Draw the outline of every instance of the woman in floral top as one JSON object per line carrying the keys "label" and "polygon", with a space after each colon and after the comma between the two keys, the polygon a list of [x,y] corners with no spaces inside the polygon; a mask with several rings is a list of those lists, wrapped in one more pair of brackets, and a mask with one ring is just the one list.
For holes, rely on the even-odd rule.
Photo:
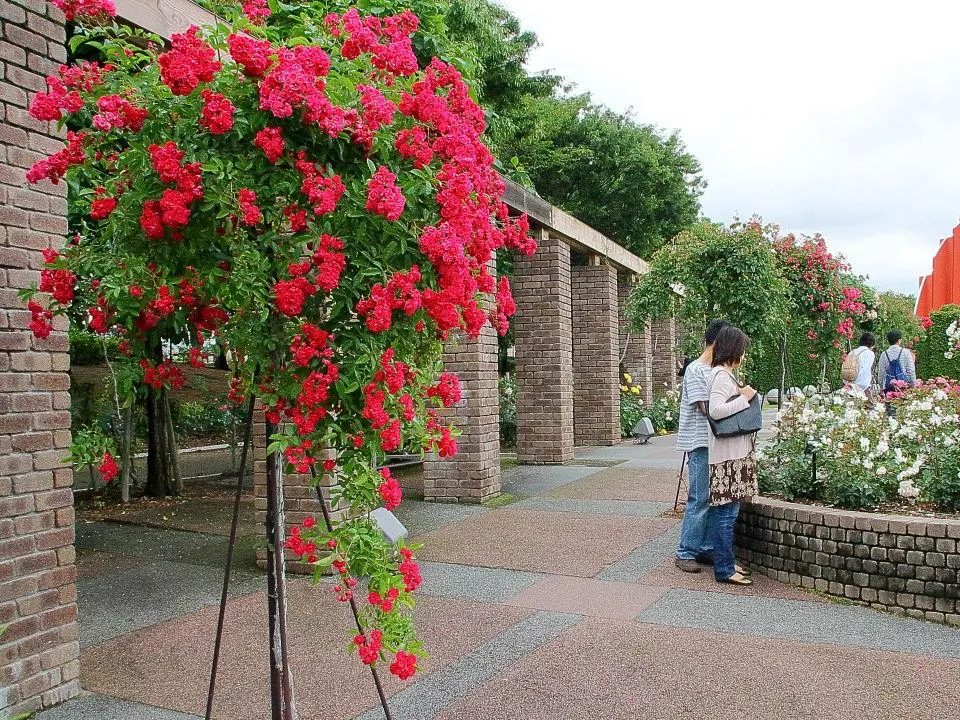
{"label": "woman in floral top", "polygon": [[[711,525],[713,530],[714,574],[718,582],[746,585],[752,584],[743,569],[735,564],[733,549],[733,530],[741,502],[757,494],[757,478],[753,434],[718,439],[711,431],[709,438],[710,483],[709,494]],[[713,419],[719,420],[745,410],[757,392],[750,386],[741,387],[732,374],[742,363],[750,341],[747,335],[734,326],[728,325],[722,329],[715,343],[712,363],[713,369],[710,380],[709,413]]]}

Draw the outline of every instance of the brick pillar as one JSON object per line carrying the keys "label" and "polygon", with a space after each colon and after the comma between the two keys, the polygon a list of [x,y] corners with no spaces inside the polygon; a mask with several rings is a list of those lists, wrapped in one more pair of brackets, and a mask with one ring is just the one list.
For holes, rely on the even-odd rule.
{"label": "brick pillar", "polygon": [[538,239],[539,247],[532,257],[517,257],[514,270],[513,292],[518,308],[514,320],[516,359],[517,410],[517,443],[518,459],[521,463],[558,464],[573,459],[573,383],[570,250],[562,241],[541,229]]}
{"label": "brick pillar", "polygon": [[650,344],[650,324],[645,322],[645,329],[639,332],[631,327],[631,321],[625,316],[625,310],[629,296],[632,290],[632,280],[621,280],[618,287],[620,319],[620,356],[626,371],[631,375],[634,383],[640,384],[642,391],[641,396],[645,404],[649,405],[652,401],[652,360]]}
{"label": "brick pillar", "polygon": [[44,75],[55,73],[57,64],[66,60],[63,15],[50,4],[29,0],[1,0],[0,5],[0,93],[5,121],[0,126],[0,623],[10,627],[0,640],[0,717],[16,716],[58,703],[79,693],[79,649],[77,624],[72,471],[61,464],[70,440],[69,356],[65,322],[60,318],[48,339],[38,341],[28,329],[31,316],[17,296],[17,290],[38,282],[43,249],[62,246],[67,231],[66,183],[27,186],[23,173],[36,161],[62,147],[61,135],[52,124],[33,120],[27,113],[28,95],[45,88]]}
{"label": "brick pillar", "polygon": [[572,267],[571,282],[573,333],[574,414],[575,444],[580,445],[613,445],[621,441],[619,373],[619,311],[617,273],[614,267],[600,263],[601,258],[592,255],[590,265]]}
{"label": "brick pillar", "polygon": [[670,317],[652,323],[651,330],[652,377],[653,393],[654,397],[658,397],[675,388],[677,383],[677,373],[676,328],[674,318]]}
{"label": "brick pillar", "polygon": [[424,499],[430,501],[478,503],[500,494],[500,464],[498,386],[498,345],[496,331],[487,324],[475,341],[459,333],[450,340],[444,350],[444,369],[459,376],[463,396],[460,404],[442,411],[442,416],[462,431],[458,439],[459,451],[454,458],[442,459],[434,454],[428,455],[424,463]]}
{"label": "brick pillar", "polygon": [[[287,537],[292,526],[301,524],[306,517],[315,517],[319,526],[323,527],[322,509],[317,499],[315,486],[311,485],[312,478],[310,474],[303,475],[284,471],[284,517]],[[255,504],[255,515],[258,523],[265,528],[267,504],[266,487],[266,453],[267,441],[263,409],[258,405],[254,415],[254,426],[252,434],[251,447],[253,466],[253,488]],[[312,574],[312,568],[306,564],[298,562],[299,558],[287,552],[287,571],[293,573]],[[330,491],[337,486],[330,475],[322,474],[318,479],[324,496],[330,509]],[[260,567],[266,567],[266,549],[257,549],[257,562]],[[331,509],[331,516],[335,523],[346,514],[340,509]]]}

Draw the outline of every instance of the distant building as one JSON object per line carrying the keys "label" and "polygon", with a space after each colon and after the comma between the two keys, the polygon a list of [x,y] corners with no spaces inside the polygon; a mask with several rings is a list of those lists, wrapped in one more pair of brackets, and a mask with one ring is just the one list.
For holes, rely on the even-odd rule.
{"label": "distant building", "polygon": [[922,317],[948,304],[960,304],[960,224],[953,231],[953,235],[943,240],[933,260],[933,269],[931,274],[921,278],[919,294],[915,314]]}

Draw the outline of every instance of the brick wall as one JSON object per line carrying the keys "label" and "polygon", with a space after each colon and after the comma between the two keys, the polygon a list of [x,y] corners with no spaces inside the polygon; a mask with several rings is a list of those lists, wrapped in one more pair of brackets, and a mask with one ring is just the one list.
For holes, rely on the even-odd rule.
{"label": "brick wall", "polygon": [[652,391],[654,397],[659,397],[669,390],[674,389],[677,383],[677,355],[676,346],[677,342],[675,322],[673,318],[666,318],[652,323],[650,335],[651,339],[652,373]]}
{"label": "brick wall", "polygon": [[480,503],[500,493],[499,397],[498,386],[498,345],[496,332],[492,326],[486,325],[477,339],[471,339],[459,334],[451,338],[444,349],[444,370],[458,374],[462,390],[462,399],[456,406],[442,410],[442,416],[462,430],[458,440],[459,452],[455,457],[443,459],[431,454],[424,462],[424,499],[428,501]]}
{"label": "brick wall", "polygon": [[616,269],[608,265],[591,264],[572,268],[572,295],[574,403],[574,439],[576,445],[612,445],[621,441],[619,373],[619,302]]}
{"label": "brick wall", "polygon": [[76,617],[76,585],[71,470],[60,463],[70,442],[70,408],[66,324],[60,320],[48,340],[38,340],[27,330],[30,317],[16,291],[37,282],[44,248],[62,246],[66,230],[66,185],[27,186],[23,173],[36,161],[62,147],[61,136],[51,124],[34,121],[27,113],[28,95],[45,88],[44,76],[65,60],[63,16],[44,0],[1,0],[0,7],[0,96],[3,118],[0,128],[0,624],[10,624],[7,633],[0,640],[0,716],[17,715],[59,702],[79,693],[79,650]]}
{"label": "brick wall", "polygon": [[515,336],[517,400],[517,444],[518,460],[523,463],[557,464],[573,459],[573,388],[570,248],[559,239],[541,229],[538,238],[538,251],[530,257],[518,256],[514,267],[513,294],[517,304],[517,312],[513,321]]}
{"label": "brick wall", "polygon": [[873,514],[801,505],[765,498],[759,498],[742,506],[737,528],[736,542],[744,561],[778,580],[918,618],[960,625],[960,552],[960,520],[931,519]]}

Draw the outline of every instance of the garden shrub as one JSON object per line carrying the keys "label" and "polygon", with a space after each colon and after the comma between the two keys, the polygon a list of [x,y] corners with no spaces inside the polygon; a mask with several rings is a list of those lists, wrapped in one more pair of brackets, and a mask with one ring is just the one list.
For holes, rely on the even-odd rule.
{"label": "garden shrub", "polygon": [[[896,408],[896,417],[888,417],[883,405],[866,402],[862,395],[843,389],[827,396],[798,397],[787,403],[777,422],[777,436],[759,455],[760,490],[790,498],[808,499],[856,509],[870,509],[892,500],[917,498],[942,510],[956,510],[960,496],[960,480],[956,472],[960,442],[960,386],[941,378],[897,393],[892,401]],[[812,478],[811,456],[805,453],[808,443],[817,451],[817,479]]]}
{"label": "garden shrub", "polygon": [[655,430],[658,434],[663,434],[677,431],[679,423],[679,414],[680,392],[679,388],[667,391],[664,395],[657,398],[642,416],[650,418]]}
{"label": "garden shrub", "polygon": [[919,378],[928,378],[945,377],[960,381],[960,352],[949,358],[945,356],[951,349],[947,334],[948,327],[954,322],[960,319],[960,306],[948,305],[930,313],[929,319],[931,324],[916,345],[916,367]]}

